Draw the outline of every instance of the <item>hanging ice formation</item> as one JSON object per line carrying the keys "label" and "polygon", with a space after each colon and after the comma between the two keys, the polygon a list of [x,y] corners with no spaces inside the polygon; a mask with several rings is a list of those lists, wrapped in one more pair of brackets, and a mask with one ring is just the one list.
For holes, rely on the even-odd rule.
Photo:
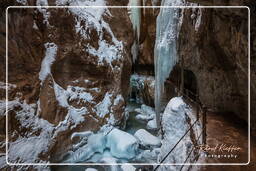
{"label": "hanging ice formation", "polygon": [[132,46],[131,51],[133,59],[133,63],[135,63],[136,60],[138,55],[139,47],[140,28],[141,22],[141,8],[139,7],[132,7],[135,6],[139,6],[141,5],[141,1],[139,0],[130,0],[129,3],[129,9],[128,7],[130,14],[130,19],[132,23],[133,27],[133,29],[135,37],[134,42]]}
{"label": "hanging ice formation", "polygon": [[[164,82],[168,77],[175,64],[177,63],[178,59],[176,48],[176,42],[178,33],[179,13],[179,8],[161,8],[158,17],[157,16],[156,40],[154,52],[155,74],[155,108],[157,116],[156,118],[158,129],[160,126],[160,116],[162,101],[164,90]],[[181,0],[162,0],[161,6],[176,6],[181,5]]]}

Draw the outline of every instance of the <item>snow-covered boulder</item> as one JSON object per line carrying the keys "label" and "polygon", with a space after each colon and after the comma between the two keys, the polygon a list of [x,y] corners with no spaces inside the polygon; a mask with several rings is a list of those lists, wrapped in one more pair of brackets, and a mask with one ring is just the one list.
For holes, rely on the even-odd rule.
{"label": "snow-covered boulder", "polygon": [[156,118],[154,118],[154,119],[149,121],[147,124],[146,128],[149,130],[156,130],[157,129]]}
{"label": "snow-covered boulder", "polygon": [[138,114],[134,117],[138,120],[141,121],[148,121],[154,119],[154,116],[152,115]]}
{"label": "snow-covered boulder", "polygon": [[153,108],[144,104],[143,105],[142,103],[141,108],[142,113],[149,115],[155,115],[155,112]]}
{"label": "snow-covered boulder", "polygon": [[174,112],[178,112],[184,110],[184,107],[188,106],[184,103],[184,102],[181,97],[176,97],[172,99],[171,99],[168,105],[168,109],[170,109]]}
{"label": "snow-covered boulder", "polygon": [[[169,102],[163,114],[162,119],[162,127],[164,134],[163,133],[162,145],[160,149],[160,153],[158,156],[158,160],[162,160],[174,145],[179,141],[189,128],[196,120],[196,118],[193,113],[191,108],[183,101],[182,97],[173,97]],[[188,133],[186,135],[178,144],[171,154],[165,159],[164,163],[183,163],[191,150],[194,142],[191,138],[193,134],[197,138],[200,133],[199,125],[196,123],[192,130]],[[194,159],[193,153],[190,158],[191,160]],[[177,169],[174,165],[172,169],[173,170]],[[166,167],[162,166],[163,170]]]}
{"label": "snow-covered boulder", "polygon": [[130,134],[115,128],[107,135],[107,140],[106,145],[110,150],[111,154],[115,157],[120,158],[131,159],[135,157],[138,152],[138,142],[136,138],[132,135]]}
{"label": "snow-covered boulder", "polygon": [[138,108],[134,110],[140,114],[137,114],[135,118],[138,120],[144,121],[148,121],[151,120],[155,118],[156,114],[153,108],[144,104],[143,105],[142,103],[141,108]]}
{"label": "snow-covered boulder", "polygon": [[159,147],[161,146],[161,142],[160,139],[154,136],[144,129],[139,129],[134,135],[135,137],[139,139],[140,143],[145,146],[154,147]]}

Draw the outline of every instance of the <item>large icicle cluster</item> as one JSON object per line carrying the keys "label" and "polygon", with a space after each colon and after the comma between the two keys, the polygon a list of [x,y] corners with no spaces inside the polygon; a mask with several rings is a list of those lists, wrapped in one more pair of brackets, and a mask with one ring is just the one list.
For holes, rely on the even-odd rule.
{"label": "large icicle cluster", "polygon": [[[160,121],[161,103],[164,90],[164,83],[170,72],[176,63],[177,63],[178,59],[176,48],[176,42],[178,33],[179,13],[179,8],[161,8],[157,20],[156,39],[154,55],[155,71],[155,78],[156,82],[155,87],[155,104],[157,116],[157,122],[159,127]],[[168,6],[181,5],[181,0],[164,0],[161,2],[161,6]]]}
{"label": "large icicle cluster", "polygon": [[134,64],[138,56],[139,48],[139,39],[140,35],[141,19],[141,8],[139,7],[135,7],[141,5],[141,1],[139,0],[129,0],[129,5],[128,3],[129,8],[128,9],[130,12],[130,19],[132,23],[135,37],[134,42],[132,46],[131,51],[133,59],[133,62]]}
{"label": "large icicle cluster", "polygon": [[133,29],[135,33],[136,35],[137,33],[137,38],[138,40],[140,36],[140,32],[141,18],[141,9],[140,7],[136,7],[136,6],[140,6],[141,5],[141,1],[139,0],[129,0],[130,17],[133,27]]}

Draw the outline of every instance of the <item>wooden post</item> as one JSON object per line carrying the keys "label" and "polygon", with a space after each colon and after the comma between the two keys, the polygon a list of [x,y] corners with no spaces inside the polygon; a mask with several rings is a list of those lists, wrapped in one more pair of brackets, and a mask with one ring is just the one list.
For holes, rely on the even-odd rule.
{"label": "wooden post", "polygon": [[203,142],[203,144],[206,144],[206,135],[207,137],[206,128],[207,121],[206,118],[206,111],[207,111],[206,107],[203,107],[202,110],[203,110],[202,113],[202,124],[203,128],[202,132],[203,130],[202,134],[203,138],[202,136]]}

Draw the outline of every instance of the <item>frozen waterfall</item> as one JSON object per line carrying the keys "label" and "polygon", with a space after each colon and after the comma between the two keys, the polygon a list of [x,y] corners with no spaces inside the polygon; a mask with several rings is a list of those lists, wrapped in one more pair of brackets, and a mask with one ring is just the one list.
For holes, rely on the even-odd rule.
{"label": "frozen waterfall", "polygon": [[140,35],[140,31],[141,19],[141,9],[140,7],[136,7],[136,6],[140,6],[141,5],[141,1],[139,0],[129,0],[130,17],[133,27],[134,32],[135,32],[137,39],[138,40]]}
{"label": "frozen waterfall", "polygon": [[[160,124],[160,117],[161,107],[164,90],[164,82],[168,77],[172,69],[177,62],[178,58],[176,48],[176,43],[178,32],[179,14],[180,8],[161,8],[158,17],[157,16],[156,40],[154,52],[155,74],[155,107],[157,115],[156,119],[158,128],[159,128]],[[172,6],[177,5],[175,6],[181,5],[181,0],[162,0],[161,6]]]}
{"label": "frozen waterfall", "polygon": [[133,60],[133,62],[134,64],[138,56],[139,46],[140,29],[141,23],[141,8],[135,6],[139,6],[141,5],[141,1],[139,0],[129,0],[129,7],[130,19],[132,23],[133,28],[135,37],[134,42],[132,46],[131,52],[132,54]]}

